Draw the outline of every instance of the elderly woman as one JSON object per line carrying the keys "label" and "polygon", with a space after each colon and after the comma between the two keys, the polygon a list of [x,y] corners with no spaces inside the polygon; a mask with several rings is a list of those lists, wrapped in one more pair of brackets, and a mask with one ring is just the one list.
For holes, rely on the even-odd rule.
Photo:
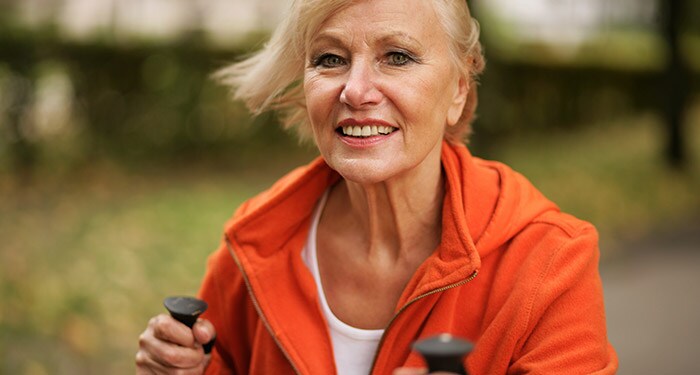
{"label": "elderly woman", "polygon": [[[475,79],[484,67],[476,26],[464,0],[297,0],[269,43],[259,53],[222,71],[221,76],[255,113],[274,108],[285,114],[284,123],[314,140],[322,157],[282,178],[272,188],[243,204],[227,225],[221,248],[211,256],[200,294],[211,307],[191,330],[164,314],[151,320],[141,339],[136,361],[139,373],[379,374],[424,372],[425,363],[410,347],[418,339],[445,332],[472,340],[476,345],[464,364],[471,374],[536,373],[615,373],[618,361],[607,339],[601,283],[598,273],[597,233],[591,225],[560,212],[523,177],[502,164],[474,158],[462,142],[469,130],[476,103]],[[202,345],[217,337],[213,353],[205,355]]]}

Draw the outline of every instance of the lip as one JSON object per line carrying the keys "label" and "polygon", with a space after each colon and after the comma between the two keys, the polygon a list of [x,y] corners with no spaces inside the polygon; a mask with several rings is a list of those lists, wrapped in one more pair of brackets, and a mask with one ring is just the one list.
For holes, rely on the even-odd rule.
{"label": "lip", "polygon": [[376,125],[389,126],[394,128],[398,128],[390,123],[380,119],[368,118],[362,119],[346,118],[338,123],[338,127],[355,126]]}

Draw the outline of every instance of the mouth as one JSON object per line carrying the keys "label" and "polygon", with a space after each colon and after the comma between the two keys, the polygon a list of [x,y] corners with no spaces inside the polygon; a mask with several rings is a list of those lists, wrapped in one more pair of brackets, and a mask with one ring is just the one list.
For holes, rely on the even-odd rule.
{"label": "mouth", "polygon": [[338,123],[336,131],[341,137],[352,138],[365,138],[387,136],[400,129],[388,122],[378,118],[368,118],[362,119],[346,118]]}
{"label": "mouth", "polygon": [[346,126],[340,126],[336,128],[336,132],[341,135],[347,137],[366,138],[375,136],[379,136],[388,135],[399,129],[392,126],[384,125],[348,125]]}

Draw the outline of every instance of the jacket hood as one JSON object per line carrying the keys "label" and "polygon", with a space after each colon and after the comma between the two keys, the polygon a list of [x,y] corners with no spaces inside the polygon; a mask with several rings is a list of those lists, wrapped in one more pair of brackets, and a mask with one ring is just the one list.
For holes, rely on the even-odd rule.
{"label": "jacket hood", "polygon": [[[523,176],[500,162],[488,161],[472,156],[465,146],[444,144],[442,160],[449,186],[460,187],[461,196],[453,197],[452,201],[463,202],[463,213],[468,226],[468,231],[481,259],[508,242],[517,234],[538,217],[548,211],[559,211],[558,207],[544,196]],[[450,189],[454,195],[457,189]]]}

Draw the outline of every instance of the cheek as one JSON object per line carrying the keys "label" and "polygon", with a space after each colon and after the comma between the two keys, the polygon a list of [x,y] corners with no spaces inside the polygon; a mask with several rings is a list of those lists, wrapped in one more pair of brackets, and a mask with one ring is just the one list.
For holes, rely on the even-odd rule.
{"label": "cheek", "polygon": [[453,81],[451,76],[447,76],[444,74],[439,74],[426,81],[423,87],[423,91],[424,95],[422,104],[423,108],[429,109],[425,114],[426,118],[429,118],[433,125],[443,131],[448,124],[450,112],[452,105],[455,90]]}
{"label": "cheek", "polygon": [[310,79],[304,81],[304,85],[305,101],[308,113],[313,123],[323,119],[327,118],[332,109],[335,102],[335,91],[330,83],[319,79]]}
{"label": "cheek", "polygon": [[446,94],[445,86],[437,83],[437,77],[425,77],[427,78],[416,79],[412,85],[406,85],[405,79],[399,86],[400,90],[394,90],[395,103],[404,116],[406,122],[413,127],[414,132],[418,131],[423,134],[441,133],[446,123],[447,100],[444,98]]}

